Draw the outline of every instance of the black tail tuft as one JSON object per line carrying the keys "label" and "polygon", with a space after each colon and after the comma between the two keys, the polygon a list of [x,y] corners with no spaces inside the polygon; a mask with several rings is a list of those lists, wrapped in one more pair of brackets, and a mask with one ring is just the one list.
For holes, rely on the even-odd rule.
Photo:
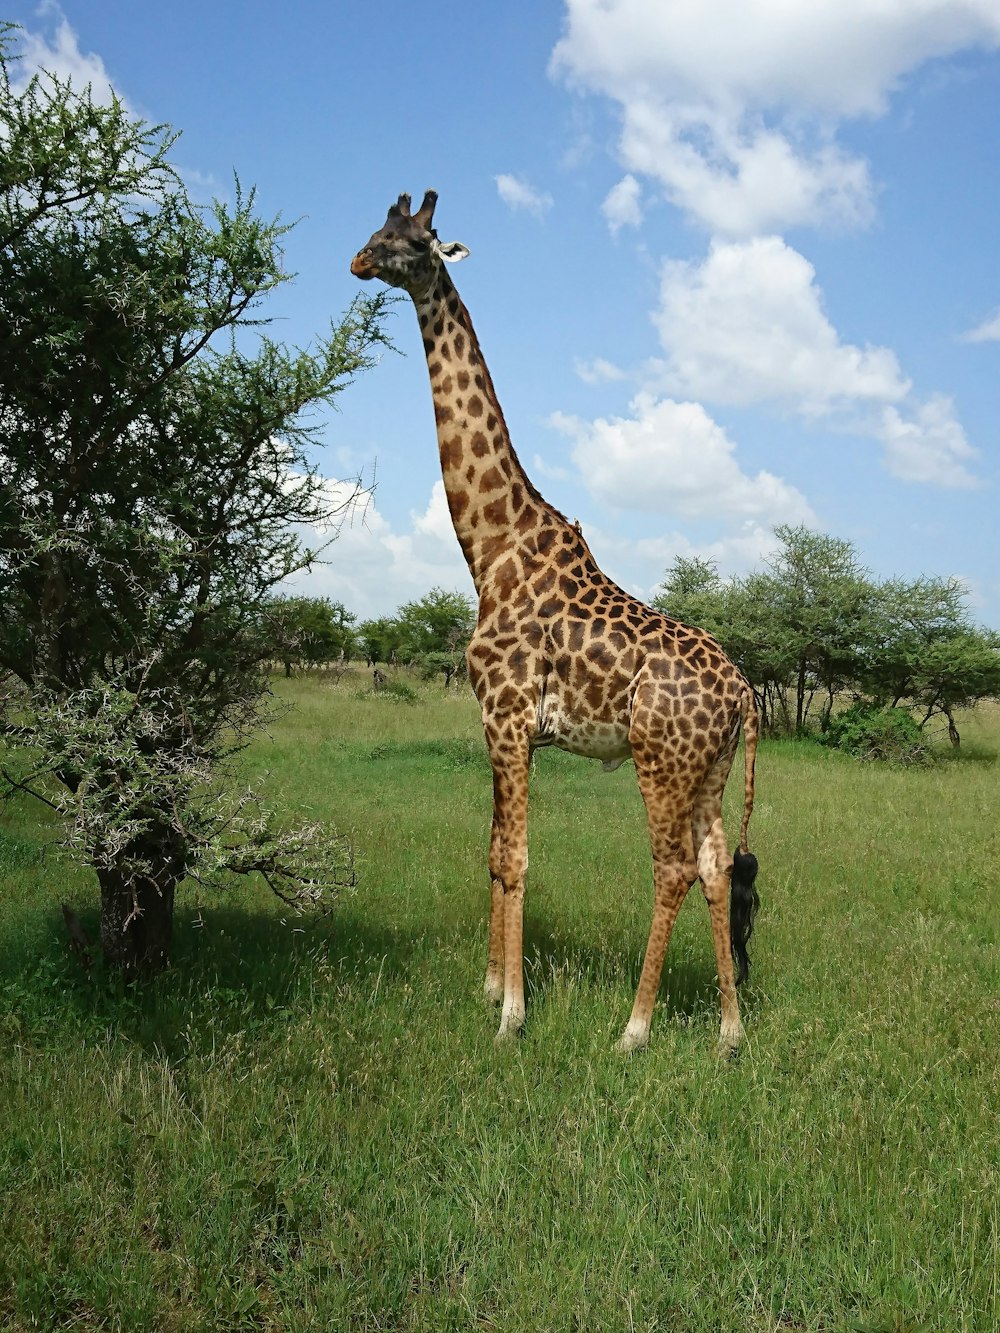
{"label": "black tail tuft", "polygon": [[759,904],[759,896],[753,884],[759,869],[757,859],[750,852],[734,851],[734,864],[731,884],[730,907],[730,930],[732,955],[736,966],[736,986],[740,985],[747,977],[749,969],[749,958],[747,952],[747,944],[752,934],[754,920]]}

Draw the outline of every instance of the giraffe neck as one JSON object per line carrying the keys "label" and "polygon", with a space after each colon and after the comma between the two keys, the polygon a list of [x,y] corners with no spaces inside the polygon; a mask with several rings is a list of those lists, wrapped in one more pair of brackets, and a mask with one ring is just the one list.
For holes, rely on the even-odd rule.
{"label": "giraffe neck", "polygon": [[442,474],[452,521],[478,592],[492,565],[501,555],[528,538],[539,522],[542,511],[554,513],[533,487],[517,457],[471,320],[448,274],[442,269],[427,294],[413,297],[420,323],[433,397]]}

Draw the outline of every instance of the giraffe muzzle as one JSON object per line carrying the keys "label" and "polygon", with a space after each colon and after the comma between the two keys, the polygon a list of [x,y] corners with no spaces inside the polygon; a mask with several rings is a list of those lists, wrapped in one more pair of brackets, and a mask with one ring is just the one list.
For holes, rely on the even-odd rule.
{"label": "giraffe muzzle", "polygon": [[356,255],[352,261],[350,266],[352,274],[362,280],[369,280],[377,276],[377,269],[373,262],[371,251],[363,250]]}

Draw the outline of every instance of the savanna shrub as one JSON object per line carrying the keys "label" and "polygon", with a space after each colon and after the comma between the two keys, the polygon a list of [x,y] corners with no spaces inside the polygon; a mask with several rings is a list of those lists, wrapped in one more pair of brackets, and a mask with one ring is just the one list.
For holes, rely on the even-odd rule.
{"label": "savanna shrub", "polygon": [[387,678],[368,692],[369,696],[384,698],[408,704],[415,704],[418,700],[418,694],[414,689],[403,681]]}
{"label": "savanna shrub", "polygon": [[822,738],[824,744],[844,751],[862,760],[874,760],[904,765],[929,763],[930,754],[919,725],[907,709],[900,707],[884,707],[863,701],[856,701],[845,711],[832,717]]}

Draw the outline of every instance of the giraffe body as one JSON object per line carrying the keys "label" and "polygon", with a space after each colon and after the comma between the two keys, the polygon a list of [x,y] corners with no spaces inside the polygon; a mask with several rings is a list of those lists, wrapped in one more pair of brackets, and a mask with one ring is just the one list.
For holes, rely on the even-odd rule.
{"label": "giraffe body", "polygon": [[[498,1038],[515,1034],[524,1022],[522,922],[527,850],[528,775],[532,750],[548,744],[602,762],[609,771],[632,757],[647,812],[654,867],[654,913],[638,993],[619,1048],[629,1050],[646,1043],[665,953],[675,917],[690,886],[700,878],[710,913],[722,1003],[721,1044],[733,1050],[742,1035],[733,959],[746,974],[746,948],[757,900],[753,884],[756,862],[747,849],[758,717],[749,685],[712,637],[650,608],[617,586],[600,570],[579,528],[541,498],[517,459],[471,320],[442,262],[464,257],[465,247],[441,244],[431,226],[436,195],[429,191],[416,215],[404,194],[351,265],[356,277],[377,277],[410,293],[419,318],[431,382],[443,479],[453,523],[479,595],[478,622],[467,652],[470,679],[480,704],[495,783],[490,850],[491,910],[485,992],[503,1007]],[[746,739],[744,814],[735,876],[720,817],[722,796],[742,730]]]}

